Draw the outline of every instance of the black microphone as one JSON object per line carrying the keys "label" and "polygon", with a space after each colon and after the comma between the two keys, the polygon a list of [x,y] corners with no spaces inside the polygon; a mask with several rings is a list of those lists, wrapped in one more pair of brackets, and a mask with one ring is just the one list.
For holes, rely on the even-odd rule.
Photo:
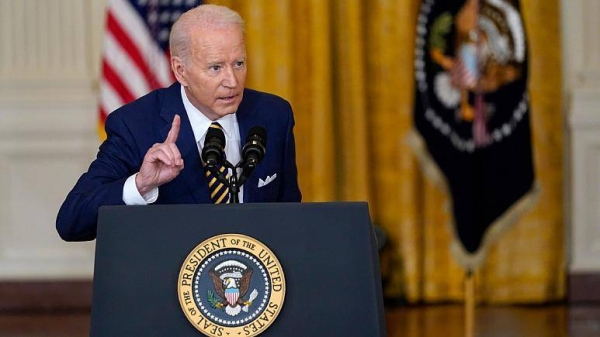
{"label": "black microphone", "polygon": [[259,126],[255,126],[250,129],[246,142],[242,150],[242,156],[244,164],[244,171],[249,170],[248,173],[251,173],[258,164],[263,158],[265,154],[267,137],[266,131],[263,127]]}
{"label": "black microphone", "polygon": [[220,128],[209,127],[205,138],[205,142],[202,151],[201,157],[203,161],[209,169],[216,167],[216,165],[222,164],[224,158],[225,138],[224,132]]}

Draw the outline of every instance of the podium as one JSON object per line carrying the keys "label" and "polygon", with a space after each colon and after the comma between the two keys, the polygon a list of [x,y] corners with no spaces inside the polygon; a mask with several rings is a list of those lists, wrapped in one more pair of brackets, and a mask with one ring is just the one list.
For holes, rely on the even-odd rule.
{"label": "podium", "polygon": [[260,336],[386,336],[377,246],[366,203],[353,202],[349,203],[268,203],[221,205],[184,205],[108,206],[100,208],[97,235],[91,320],[91,336],[204,336],[185,314],[178,287],[187,284],[187,276],[184,264],[204,255],[198,245],[214,237],[231,234],[250,237],[265,245],[276,256],[285,276],[285,293],[284,300],[277,315]]}

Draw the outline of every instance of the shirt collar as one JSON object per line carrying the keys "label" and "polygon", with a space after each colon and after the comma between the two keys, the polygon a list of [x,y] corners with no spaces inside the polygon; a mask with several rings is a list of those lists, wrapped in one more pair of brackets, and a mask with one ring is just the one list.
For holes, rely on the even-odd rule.
{"label": "shirt collar", "polygon": [[196,142],[202,141],[211,123],[218,122],[221,126],[227,138],[231,138],[235,129],[234,124],[236,121],[236,114],[229,114],[214,121],[211,120],[207,117],[190,102],[183,86],[181,86],[181,95],[184,106],[192,127]]}

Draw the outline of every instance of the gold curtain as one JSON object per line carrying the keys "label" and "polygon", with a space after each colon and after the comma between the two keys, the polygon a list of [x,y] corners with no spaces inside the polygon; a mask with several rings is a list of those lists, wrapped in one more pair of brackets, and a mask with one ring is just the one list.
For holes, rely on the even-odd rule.
{"label": "gold curtain", "polygon": [[[249,69],[247,86],[277,94],[289,100],[295,110],[297,154],[300,184],[305,201],[368,201],[373,222],[385,230],[388,240],[381,259],[385,295],[390,298],[403,298],[410,302],[462,300],[464,272],[449,253],[451,237],[448,196],[426,179],[406,139],[412,128],[413,94],[413,53],[416,21],[420,0],[212,0],[207,2],[225,5],[237,10],[245,18]],[[520,0],[529,40],[530,54],[530,88],[535,169],[541,192],[538,203],[494,244],[486,262],[477,273],[477,296],[480,301],[491,303],[532,303],[562,299],[565,293],[562,182],[562,129],[559,27],[559,0]]]}

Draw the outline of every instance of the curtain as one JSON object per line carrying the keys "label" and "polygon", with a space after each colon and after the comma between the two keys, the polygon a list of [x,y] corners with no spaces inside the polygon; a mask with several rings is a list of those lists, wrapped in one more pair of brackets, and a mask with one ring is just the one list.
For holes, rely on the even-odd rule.
{"label": "curtain", "polygon": [[[407,136],[412,129],[413,95],[413,51],[419,0],[213,0],[205,2],[225,5],[239,12],[245,20],[248,58],[248,87],[277,94],[289,100],[294,108],[296,123],[295,128],[300,185],[305,201],[368,201],[373,222],[387,233],[386,245],[380,254],[385,297],[411,302],[461,301],[464,295],[464,271],[450,256],[451,231],[448,196],[425,177],[407,141]],[[477,298],[482,303],[537,303],[562,299],[565,294],[565,271],[563,215],[563,177],[561,89],[558,0],[521,0],[521,6],[529,41],[531,111],[535,170],[541,193],[535,207],[515,223],[492,248],[487,260],[476,274]]]}

